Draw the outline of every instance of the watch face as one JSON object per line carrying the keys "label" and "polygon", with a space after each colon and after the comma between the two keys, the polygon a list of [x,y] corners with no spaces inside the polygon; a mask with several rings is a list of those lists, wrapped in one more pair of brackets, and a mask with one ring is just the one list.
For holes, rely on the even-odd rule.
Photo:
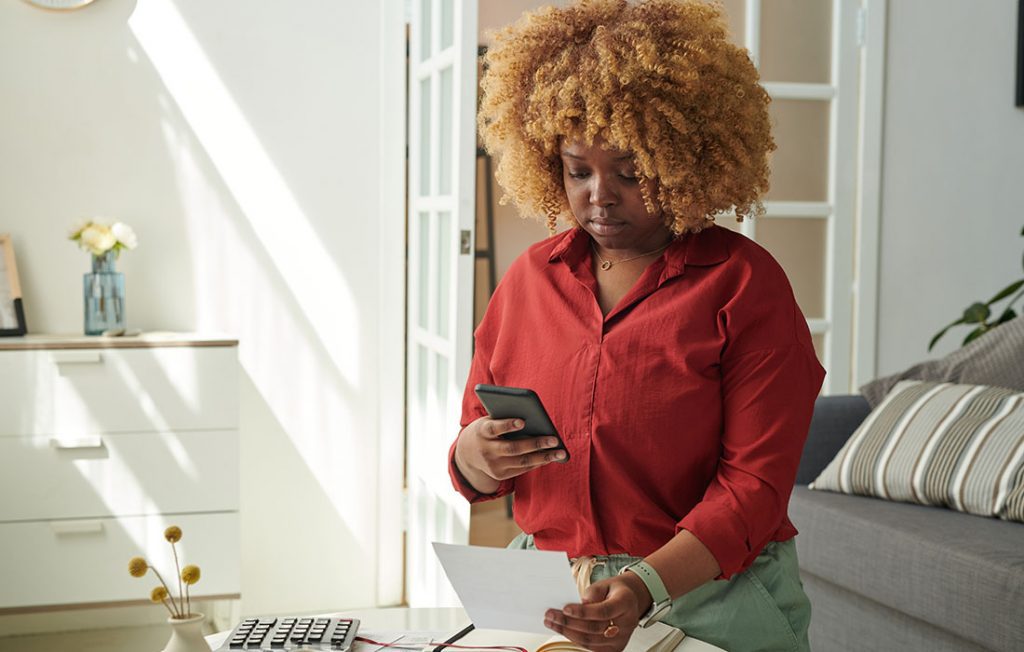
{"label": "watch face", "polygon": [[30,4],[42,8],[54,10],[71,10],[80,8],[92,3],[95,0],[24,0]]}

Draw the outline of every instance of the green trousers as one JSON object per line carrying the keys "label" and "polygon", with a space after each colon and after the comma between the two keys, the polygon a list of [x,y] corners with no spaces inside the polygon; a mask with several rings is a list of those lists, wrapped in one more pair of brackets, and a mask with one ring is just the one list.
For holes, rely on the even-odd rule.
{"label": "green trousers", "polygon": [[[783,542],[770,542],[748,569],[727,580],[712,580],[673,601],[673,609],[661,622],[680,628],[689,635],[717,646],[729,652],[809,652],[807,632],[812,608],[800,580],[794,539]],[[591,581],[595,582],[615,575],[625,566],[638,558],[621,554],[596,558],[604,563],[592,571]],[[509,544],[508,548],[535,549],[532,535],[521,534]]]}

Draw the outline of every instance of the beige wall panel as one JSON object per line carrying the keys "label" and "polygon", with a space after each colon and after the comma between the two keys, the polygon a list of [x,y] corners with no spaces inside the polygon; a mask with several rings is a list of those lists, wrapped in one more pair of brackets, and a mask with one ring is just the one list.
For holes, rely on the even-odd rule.
{"label": "beige wall panel", "polygon": [[760,69],[762,79],[777,82],[830,83],[831,2],[823,0],[770,0],[763,5],[760,38]]}
{"label": "beige wall panel", "polygon": [[827,222],[823,219],[767,218],[759,221],[757,225],[757,239],[779,262],[788,276],[798,303],[806,318],[823,318],[825,314],[825,253],[827,249]]}
{"label": "beige wall panel", "polygon": [[826,201],[828,194],[828,165],[829,103],[824,101],[800,100],[777,100],[772,102],[769,109],[774,137],[778,148],[771,156],[771,185],[766,199],[780,201]]}
{"label": "beige wall panel", "polygon": [[745,0],[725,0],[722,4],[724,11],[731,41],[737,45],[744,46],[744,40],[745,4]]}
{"label": "beige wall panel", "polygon": [[489,31],[514,23],[526,11],[532,11],[540,7],[548,5],[563,6],[570,4],[570,0],[549,0],[545,1],[531,0],[479,0],[478,9],[478,17],[480,40],[480,44],[490,44]]}

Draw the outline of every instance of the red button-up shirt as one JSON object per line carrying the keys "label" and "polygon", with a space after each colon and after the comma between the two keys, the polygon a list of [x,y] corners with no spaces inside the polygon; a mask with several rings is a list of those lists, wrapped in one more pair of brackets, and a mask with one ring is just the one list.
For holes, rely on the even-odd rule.
{"label": "red button-up shirt", "polygon": [[475,336],[475,351],[463,402],[462,427],[487,413],[472,390],[479,383],[531,388],[539,395],[572,456],[568,464],[553,463],[504,482],[495,494],[481,495],[465,482],[454,465],[454,444],[448,461],[455,488],[473,502],[515,492],[515,520],[540,549],[567,551],[570,557],[619,553],[648,556],[684,528],[692,533],[715,555],[725,579],[749,566],[768,542],[786,540],[797,534],[787,515],[787,504],[824,371],[816,358],[807,326],[782,268],[763,248],[741,235],[717,226],[675,240],[606,316],[598,305],[589,235],[576,228],[536,243],[514,262],[496,290]]}

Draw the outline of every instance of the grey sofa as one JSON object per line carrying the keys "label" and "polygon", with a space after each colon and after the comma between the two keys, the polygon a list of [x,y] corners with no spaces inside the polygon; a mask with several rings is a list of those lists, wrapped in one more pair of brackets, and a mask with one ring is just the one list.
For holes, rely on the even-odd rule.
{"label": "grey sofa", "polygon": [[817,652],[853,650],[904,651],[1024,651],[1024,524],[970,515],[944,509],[810,490],[806,486],[823,470],[871,409],[862,396],[819,397],[789,509],[790,516],[800,533],[796,539],[803,582],[812,603],[811,646]]}

